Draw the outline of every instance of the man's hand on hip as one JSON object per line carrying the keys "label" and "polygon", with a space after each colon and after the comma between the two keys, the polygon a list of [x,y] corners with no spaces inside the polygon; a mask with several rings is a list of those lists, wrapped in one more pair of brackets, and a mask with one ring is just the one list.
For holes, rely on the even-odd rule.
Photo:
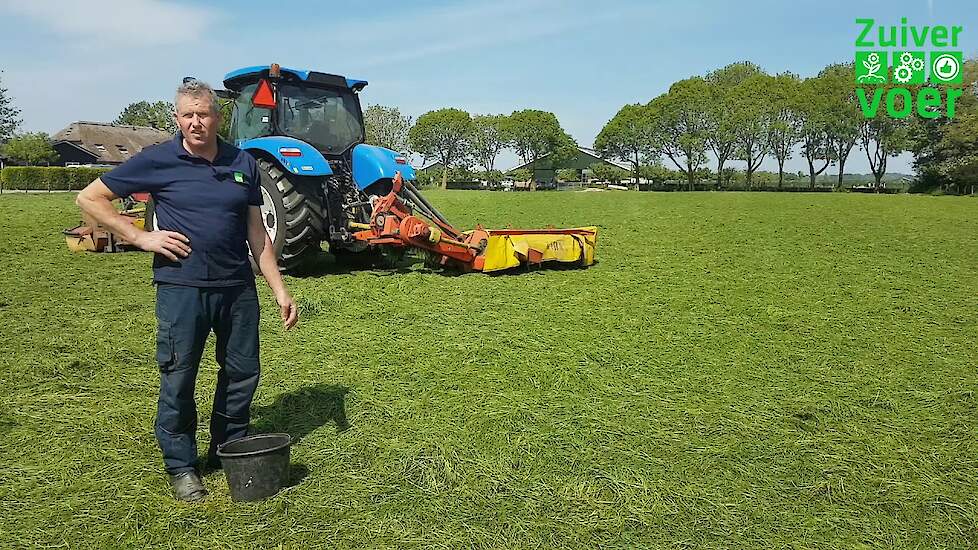
{"label": "man's hand on hip", "polygon": [[177,261],[181,258],[187,257],[191,252],[190,242],[188,238],[181,233],[164,230],[158,230],[140,233],[133,244],[143,250],[158,253],[173,261]]}
{"label": "man's hand on hip", "polygon": [[279,306],[283,325],[286,330],[289,330],[295,326],[298,320],[298,309],[291,295],[286,292],[283,294],[275,297]]}

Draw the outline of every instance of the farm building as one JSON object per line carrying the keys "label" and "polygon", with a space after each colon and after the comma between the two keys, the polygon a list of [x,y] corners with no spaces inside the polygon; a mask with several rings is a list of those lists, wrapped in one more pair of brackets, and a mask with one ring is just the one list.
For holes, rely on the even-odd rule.
{"label": "farm building", "polygon": [[146,147],[169,140],[172,136],[168,133],[149,127],[122,125],[114,125],[106,123],[80,121],[71,124],[51,137],[52,145],[60,157],[62,165],[85,164],[97,164],[116,165],[121,164]]}
{"label": "farm building", "polygon": [[440,161],[435,161],[427,164],[419,168],[416,167],[415,170],[417,174],[432,172],[440,172],[443,168],[443,163]]}
{"label": "farm building", "polygon": [[553,184],[556,180],[556,170],[572,169],[583,173],[589,170],[594,163],[603,163],[618,168],[629,170],[629,165],[603,159],[597,151],[583,147],[578,147],[575,155],[556,163],[552,162],[550,153],[534,161],[511,168],[510,172],[520,169],[530,170],[533,174],[533,182],[540,184]]}

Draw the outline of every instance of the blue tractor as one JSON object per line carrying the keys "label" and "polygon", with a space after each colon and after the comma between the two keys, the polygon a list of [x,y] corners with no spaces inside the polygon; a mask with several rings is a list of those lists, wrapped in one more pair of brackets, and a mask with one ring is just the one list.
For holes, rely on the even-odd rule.
{"label": "blue tractor", "polygon": [[286,68],[274,64],[239,69],[226,74],[219,95],[234,102],[229,139],[238,147],[254,155],[261,170],[262,213],[265,225],[278,255],[280,268],[288,271],[319,251],[324,240],[335,255],[366,252],[369,244],[354,239],[350,227],[370,221],[372,200],[390,193],[397,172],[415,196],[414,205],[430,218],[445,220],[414,188],[415,172],[401,153],[365,143],[365,128],[358,94],[368,82],[319,72]]}

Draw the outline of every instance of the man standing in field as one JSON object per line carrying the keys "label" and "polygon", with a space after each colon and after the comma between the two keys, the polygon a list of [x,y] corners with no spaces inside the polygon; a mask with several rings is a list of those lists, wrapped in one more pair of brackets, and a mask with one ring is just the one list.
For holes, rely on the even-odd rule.
{"label": "man standing in field", "polygon": [[[250,418],[250,405],[259,381],[259,308],[254,277],[248,255],[249,248],[276,299],[286,331],[297,323],[297,308],[279,273],[276,255],[260,215],[259,169],[252,156],[217,138],[221,120],[216,95],[210,86],[194,79],[185,79],[175,97],[176,118],[180,131],[172,141],[148,148],[87,186],[75,201],[85,214],[143,250],[155,252],[153,264],[158,328],[156,359],[162,373],[155,430],[176,499],[195,501],[207,495],[197,470],[195,382],[206,339],[212,329],[216,336],[216,360],[220,366],[210,425],[211,438],[207,466],[218,468],[217,445],[246,435]],[[109,201],[138,192],[153,194],[157,230],[140,231],[116,211]]]}

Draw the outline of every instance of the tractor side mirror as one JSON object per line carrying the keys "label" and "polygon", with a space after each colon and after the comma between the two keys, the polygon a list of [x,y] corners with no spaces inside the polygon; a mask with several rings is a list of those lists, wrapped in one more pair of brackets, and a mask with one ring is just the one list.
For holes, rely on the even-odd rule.
{"label": "tractor side mirror", "polygon": [[236,92],[229,90],[219,89],[214,91],[218,97],[222,99],[233,100],[237,98],[240,94]]}

